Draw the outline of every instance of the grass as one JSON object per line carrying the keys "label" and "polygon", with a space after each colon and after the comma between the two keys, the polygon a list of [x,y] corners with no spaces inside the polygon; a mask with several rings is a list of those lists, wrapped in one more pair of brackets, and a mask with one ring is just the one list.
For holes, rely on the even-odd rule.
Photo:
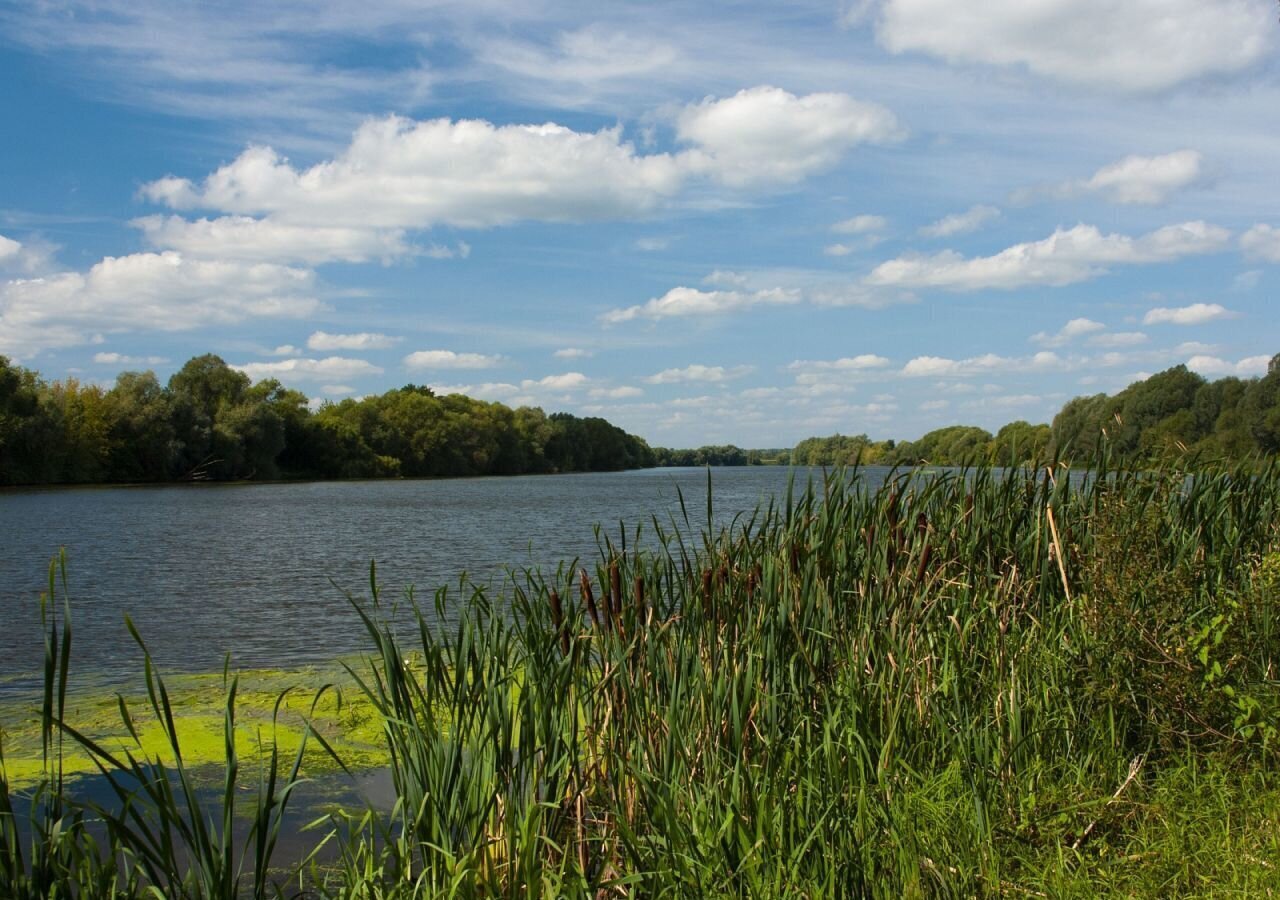
{"label": "grass", "polygon": [[[596,564],[518,573],[505,594],[439,592],[404,625],[379,594],[371,572],[369,597],[353,601],[369,638],[368,659],[349,666],[343,697],[377,721],[398,800],[390,811],[334,812],[316,833],[337,861],[271,869],[280,816],[316,750],[340,767],[359,763],[320,722],[293,744],[266,742],[248,792],[237,735],[237,679],[225,673],[223,792],[210,804],[192,792],[164,680],[146,666],[147,705],[170,755],[148,753],[140,728],[127,728],[134,748],[107,747],[69,724],[62,690],[70,639],[49,613],[42,767],[25,848],[0,805],[0,895],[34,896],[54,883],[76,883],[78,897],[131,895],[154,885],[170,896],[494,897],[1261,896],[1280,892],[1277,761],[1280,558],[1280,471],[1274,464],[1197,474],[1107,472],[1105,456],[1086,480],[1057,465],[1002,476],[989,470],[903,474],[868,492],[852,471],[803,487],[721,531],[696,533],[690,521],[647,523],[654,552],[636,553],[640,533],[603,541]],[[75,745],[121,786],[118,808],[82,808],[66,799],[60,740]],[[248,839],[231,842],[236,805],[247,807]],[[0,782],[4,804],[16,788]]]}

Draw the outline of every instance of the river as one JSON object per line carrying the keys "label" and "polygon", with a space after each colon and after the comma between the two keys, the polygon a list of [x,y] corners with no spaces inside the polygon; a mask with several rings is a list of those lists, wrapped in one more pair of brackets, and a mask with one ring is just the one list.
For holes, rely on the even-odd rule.
{"label": "river", "polygon": [[[168,671],[218,671],[227,652],[236,666],[284,668],[326,662],[364,649],[366,639],[345,595],[367,596],[369,564],[375,560],[385,596],[399,596],[411,585],[424,600],[441,585],[456,584],[462,571],[499,591],[506,569],[533,565],[553,569],[560,561],[597,560],[596,525],[616,540],[624,528],[631,542],[637,527],[652,541],[652,518],[665,525],[682,521],[680,493],[696,528],[706,521],[707,470],[697,468],[498,478],[9,490],[0,495],[0,695],[29,690],[36,682],[43,655],[38,598],[47,588],[48,561],[65,547],[76,644],[73,658],[77,675],[111,683],[137,675],[139,655],[123,624],[126,613],[134,620],[158,663]],[[718,525],[784,493],[792,472],[781,466],[712,469],[712,500]],[[869,485],[878,484],[890,470],[870,467],[861,472]],[[821,472],[797,472],[798,487]]]}

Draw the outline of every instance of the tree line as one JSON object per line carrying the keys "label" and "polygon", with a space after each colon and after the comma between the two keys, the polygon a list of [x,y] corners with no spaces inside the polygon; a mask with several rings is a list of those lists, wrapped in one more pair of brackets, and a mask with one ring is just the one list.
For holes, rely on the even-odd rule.
{"label": "tree line", "polygon": [[49,381],[0,355],[0,484],[110,483],[295,478],[346,478],[400,476],[456,476],[617,470],[654,465],[654,453],[643,440],[601,419],[486,402],[459,395],[437,396],[430,388],[411,384],[379,395],[324,404],[313,411],[306,395],[270,379],[255,383],[214,354],[192,358],[163,385],[151,371],[121,373],[110,389],[72,379]]}
{"label": "tree line", "polygon": [[929,432],[914,442],[874,441],[865,435],[814,437],[802,441],[792,450],[790,462],[796,465],[825,466],[850,465],[958,465],[985,464],[1016,466],[1055,456],[1089,461],[1104,439],[1112,455],[1135,463],[1154,462],[1173,455],[1232,462],[1255,456],[1280,453],[1280,354],[1271,358],[1266,375],[1255,379],[1228,377],[1210,381],[1180,365],[1138,381],[1115,395],[1099,394],[1069,400],[1050,424],[1010,423],[994,434],[974,426],[954,425]]}
{"label": "tree line", "polygon": [[1055,455],[1087,461],[1105,436],[1112,454],[1137,462],[1191,453],[1206,459],[1236,461],[1257,454],[1280,454],[1280,354],[1272,358],[1265,376],[1251,379],[1228,377],[1210,381],[1180,365],[1137,382],[1117,394],[1078,397],[1068,402],[1049,425],[1012,421],[993,434],[976,426],[954,425],[934,430],[914,441],[872,440],[866,434],[807,438],[789,450],[716,445],[690,449],[654,448],[605,420],[482,401],[456,394],[437,396],[429,387],[410,384],[378,395],[323,404],[314,412],[307,397],[271,378],[255,383],[214,354],[192,358],[163,385],[152,372],[122,372],[110,389],[69,379],[50,382],[0,355],[0,484],[106,483],[251,479],[458,476],[619,470],[652,466],[839,465],[1021,465]]}

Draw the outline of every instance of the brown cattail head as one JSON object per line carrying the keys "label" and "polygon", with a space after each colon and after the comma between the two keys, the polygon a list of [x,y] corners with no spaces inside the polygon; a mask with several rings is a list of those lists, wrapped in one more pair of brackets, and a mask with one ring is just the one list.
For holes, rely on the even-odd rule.
{"label": "brown cattail head", "polygon": [[609,563],[610,594],[614,619],[620,619],[622,612],[622,596],[620,570],[618,561],[616,558]]}
{"label": "brown cattail head", "polygon": [[613,630],[614,622],[612,602],[610,596],[609,587],[603,576],[601,578],[601,616],[603,625],[606,632]]}
{"label": "brown cattail head", "polygon": [[565,626],[561,599],[557,591],[551,590],[549,599],[553,623],[558,635],[562,653],[567,657],[570,652],[570,643],[568,634]]}
{"label": "brown cattail head", "polygon": [[602,626],[593,594],[589,577],[585,569],[580,571],[580,592],[594,626],[598,629]]}
{"label": "brown cattail head", "polygon": [[702,574],[702,591],[704,607],[704,612],[709,616],[711,611],[712,595],[712,580],[713,574],[710,569],[705,569]]}
{"label": "brown cattail head", "polygon": [[926,537],[916,573],[916,582],[922,582],[930,560],[932,548]]}
{"label": "brown cattail head", "polygon": [[647,612],[645,604],[644,582],[642,576],[636,575],[634,581],[634,598],[636,621],[637,629],[645,624],[647,620]]}

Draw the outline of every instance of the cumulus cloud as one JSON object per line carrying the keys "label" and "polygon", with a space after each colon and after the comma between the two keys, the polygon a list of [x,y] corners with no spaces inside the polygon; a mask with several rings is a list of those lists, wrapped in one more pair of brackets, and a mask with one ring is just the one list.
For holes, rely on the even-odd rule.
{"label": "cumulus cloud", "polygon": [[1262,59],[1270,44],[1268,35],[1273,25],[1268,4],[1247,0],[1057,0],[990,0],[980,6],[936,0],[885,0],[877,26],[878,40],[893,53],[920,51],[954,62],[1023,66],[1039,75],[1100,88],[1139,91],[1161,90],[1201,76],[1239,72]]}
{"label": "cumulus cloud", "polygon": [[400,342],[402,338],[379,333],[332,334],[322,331],[315,331],[308,338],[306,342],[308,349],[316,351],[350,350],[363,351],[389,348]]}
{"label": "cumulus cloud", "polygon": [[93,357],[93,363],[108,365],[162,365],[169,361],[166,357],[158,356],[132,356],[114,352],[98,352]]}
{"label": "cumulus cloud", "polygon": [[1099,169],[1084,185],[1087,190],[1104,193],[1118,204],[1153,205],[1163,203],[1169,194],[1196,183],[1202,176],[1202,155],[1194,150],[1182,150],[1165,155],[1150,157],[1132,155]]}
{"label": "cumulus cloud", "polygon": [[311,296],[314,278],[310,271],[273,264],[191,259],[172,251],[105,258],[85,272],[68,272],[0,284],[0,352],[21,355],[88,342],[97,333],[136,331],[179,331],[214,325],[229,325],[256,318],[301,318],[317,313],[321,304]]}
{"label": "cumulus cloud", "polygon": [[362,262],[374,259],[389,260],[410,254],[412,250],[406,242],[404,230],[292,223],[274,218],[257,219],[250,216],[230,216],[190,221],[178,216],[154,215],[136,219],[131,224],[140,229],[147,240],[154,247],[179,251],[191,257],[304,263],[313,265],[331,261]]}
{"label": "cumulus cloud", "polygon": [[1116,234],[1103,235],[1096,227],[1082,224],[1068,230],[1059,229],[1042,241],[1016,244],[991,257],[966,258],[952,250],[932,255],[903,256],[878,265],[868,277],[868,284],[884,286],[933,287],[962,291],[993,288],[1011,289],[1033,285],[1063,286],[1104,274],[1107,265],[1169,262],[1187,256],[1221,250],[1231,236],[1227,230],[1198,220],[1165,227],[1137,238]]}
{"label": "cumulus cloud", "polygon": [[1113,333],[1097,334],[1088,339],[1088,343],[1093,346],[1104,347],[1126,347],[1139,345],[1147,342],[1148,336],[1141,332],[1111,332]]}
{"label": "cumulus cloud", "polygon": [[955,359],[931,356],[921,356],[911,359],[903,368],[900,374],[910,377],[961,377],[1012,371],[1022,372],[1030,370],[1043,371],[1061,370],[1068,366],[1068,362],[1051,351],[1041,351],[1030,357],[1005,357],[992,353],[964,359]]}
{"label": "cumulus cloud", "polygon": [[767,183],[792,184],[835,165],[849,150],[863,143],[884,144],[900,140],[905,134],[892,112],[881,106],[856,100],[842,93],[817,93],[799,97],[777,87],[763,86],[742,90],[732,98],[706,100],[688,107],[677,118],[677,138],[694,147],[682,157],[693,171],[702,171],[729,185],[743,186]]}
{"label": "cumulus cloud", "polygon": [[1252,258],[1274,263],[1280,263],[1280,229],[1267,224],[1257,224],[1248,230],[1240,239],[1240,244],[1246,255]]}
{"label": "cumulus cloud", "polygon": [[652,299],[643,304],[612,310],[604,314],[600,319],[607,324],[616,324],[642,318],[651,319],[713,315],[739,311],[762,305],[788,305],[800,302],[801,296],[798,290],[777,288],[756,291],[724,290],[705,291],[695,288],[680,286],[670,290],[661,297]]}
{"label": "cumulus cloud", "polygon": [[683,368],[670,368],[643,379],[649,384],[665,384],[687,382],[722,382],[742,377],[754,371],[754,366],[747,365],[727,368],[720,366],[709,366],[698,364],[693,364]]}
{"label": "cumulus cloud", "polygon": [[22,242],[0,235],[0,271],[27,276],[39,274],[47,270],[52,264],[53,246],[41,241],[32,241]]}
{"label": "cumulus cloud", "polygon": [[[145,198],[177,210],[212,209],[227,215],[213,220],[150,216],[136,222],[153,243],[195,254],[308,261],[384,259],[409,253],[404,231],[443,225],[480,229],[522,221],[583,222],[628,218],[645,214],[676,196],[692,177],[705,177],[735,186],[795,182],[835,164],[854,145],[890,141],[901,132],[889,110],[839,94],[793,95],[776,88],[759,86],[725,99],[710,98],[685,108],[677,117],[677,138],[688,147],[679,153],[642,153],[622,137],[620,126],[585,133],[557,124],[497,125],[481,120],[413,120],[395,115],[366,121],[357,129],[349,146],[335,158],[300,170],[269,146],[252,146],[199,183],[167,175],[142,187]],[[435,245],[424,252],[436,256],[465,256],[469,248],[460,243],[456,250]]]}
{"label": "cumulus cloud", "polygon": [[1064,345],[1081,336],[1105,330],[1106,325],[1087,318],[1080,317],[1068,321],[1058,332],[1051,334],[1042,331],[1031,336],[1030,341],[1049,347],[1056,347]]}
{"label": "cumulus cloud", "polygon": [[921,235],[929,237],[947,237],[976,231],[985,224],[1001,215],[1000,210],[993,206],[978,204],[964,212],[948,215],[918,230]]}
{"label": "cumulus cloud", "polygon": [[1261,376],[1267,373],[1270,357],[1261,355],[1244,358],[1234,363],[1209,355],[1195,355],[1186,361],[1187,368],[1206,376],[1220,376],[1229,375],[1241,377]]}
{"label": "cumulus cloud", "polygon": [[890,364],[890,359],[874,354],[861,354],[856,356],[824,361],[795,360],[786,367],[791,370],[813,370],[842,372],[871,370],[884,368]]}
{"label": "cumulus cloud", "polygon": [[1233,313],[1218,303],[1195,303],[1187,306],[1174,308],[1158,307],[1150,310],[1143,316],[1143,325],[1159,324],[1194,325],[1218,319],[1234,317]]}
{"label": "cumulus cloud", "polygon": [[256,381],[266,378],[276,378],[286,381],[339,381],[380,374],[385,370],[364,360],[334,356],[324,358],[294,358],[270,362],[249,363],[232,366]]}
{"label": "cumulus cloud", "polygon": [[467,352],[461,353],[450,350],[437,350],[418,350],[405,356],[403,360],[405,367],[411,370],[477,369],[491,368],[500,364],[504,360],[501,356]]}
{"label": "cumulus cloud", "polygon": [[569,372],[558,374],[549,375],[539,379],[526,379],[521,381],[521,387],[527,390],[531,389],[540,388],[558,391],[569,391],[581,388],[589,384],[590,380],[585,374],[578,372]]}
{"label": "cumulus cloud", "polygon": [[633,398],[643,396],[643,390],[633,386],[621,386],[613,388],[598,388],[590,390],[589,396],[593,398],[624,399]]}

